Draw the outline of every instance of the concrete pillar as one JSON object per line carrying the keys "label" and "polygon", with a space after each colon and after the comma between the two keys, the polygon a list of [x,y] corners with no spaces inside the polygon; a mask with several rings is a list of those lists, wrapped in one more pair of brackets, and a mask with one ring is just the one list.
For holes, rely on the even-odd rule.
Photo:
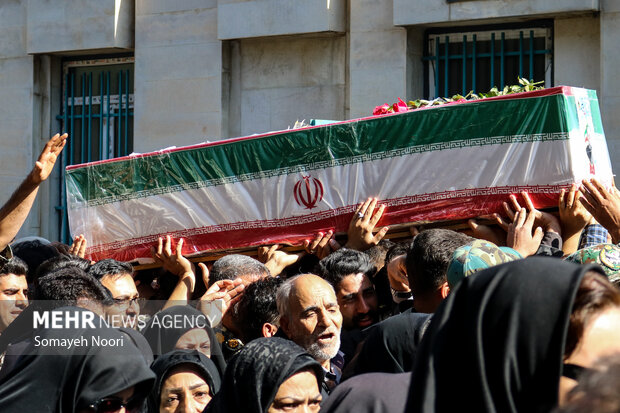
{"label": "concrete pillar", "polygon": [[[230,131],[243,136],[288,128],[294,126],[296,120],[324,119],[337,120],[345,120],[345,98],[346,48],[345,37],[340,35],[305,35],[270,38],[245,39],[232,43],[231,69],[232,73],[231,98],[229,108]],[[239,129],[234,129],[234,123],[240,125]]]}
{"label": "concrete pillar", "polygon": [[585,16],[556,19],[554,23],[554,82],[556,86],[562,85],[582,87],[596,90],[600,97],[600,21],[598,16],[589,15]]}
{"label": "concrete pillar", "polygon": [[222,44],[217,38],[217,0],[196,0],[180,2],[169,2],[146,0],[136,0],[135,45],[135,62],[134,147],[136,152],[153,151],[174,145],[179,146],[220,139],[222,126]]}
{"label": "concrete pillar", "polygon": [[[33,166],[33,101],[34,85],[33,81],[34,59],[26,53],[26,10],[26,1],[14,0],[5,0],[0,8],[0,94],[2,101],[0,113],[0,196],[0,205],[4,204]],[[37,233],[40,226],[39,213],[35,209],[21,230],[20,236]]]}
{"label": "concrete pillar", "polygon": [[350,2],[350,46],[349,50],[350,108],[350,118],[357,118],[371,115],[375,106],[385,103],[394,103],[398,97],[406,99],[408,81],[407,76],[407,31],[403,27],[394,27],[392,0],[378,2],[369,0],[356,0]]}
{"label": "concrete pillar", "polygon": [[600,75],[601,83],[600,88],[601,92],[599,96],[602,118],[611,158],[613,170],[617,173],[620,169],[620,78],[617,71],[620,66],[620,31],[620,2],[612,0],[603,0],[600,15]]}

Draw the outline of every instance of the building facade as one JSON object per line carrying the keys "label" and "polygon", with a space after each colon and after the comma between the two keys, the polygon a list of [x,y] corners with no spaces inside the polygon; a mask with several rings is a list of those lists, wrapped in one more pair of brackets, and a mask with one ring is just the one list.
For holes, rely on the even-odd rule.
{"label": "building facade", "polygon": [[[613,166],[620,167],[620,77],[615,75],[620,62],[620,1],[610,0],[252,0],[2,0],[0,8],[0,203],[4,203],[33,165],[34,158],[50,135],[60,130],[70,132],[71,143],[62,159],[62,166],[129,154],[284,129],[299,120],[322,119],[340,120],[369,116],[376,105],[403,99],[429,98],[484,91],[516,82],[518,76],[544,82],[545,86],[570,85],[597,90]],[[64,210],[61,167],[51,181],[45,185],[21,234],[58,239],[68,233]]]}

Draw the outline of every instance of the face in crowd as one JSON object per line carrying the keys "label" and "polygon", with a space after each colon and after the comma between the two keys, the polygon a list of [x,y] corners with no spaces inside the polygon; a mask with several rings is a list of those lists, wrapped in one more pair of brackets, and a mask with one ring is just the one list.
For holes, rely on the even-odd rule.
{"label": "face in crowd", "polygon": [[306,274],[297,277],[292,286],[288,302],[288,311],[281,318],[281,327],[286,335],[293,341],[302,347],[326,369],[329,370],[330,359],[337,355],[340,345],[340,336],[343,318],[333,289],[330,284],[318,276],[310,274]]}
{"label": "face in crowd", "polygon": [[28,306],[28,286],[25,275],[18,275],[10,273],[0,275],[0,332],[4,331],[9,324]]}
{"label": "face in crowd", "polygon": [[357,328],[363,329],[377,322],[378,314],[377,312],[378,306],[377,296],[373,285],[367,276],[362,273],[348,275],[336,286],[336,294],[343,320],[343,328],[346,330]]}
{"label": "face in crowd", "polygon": [[132,386],[128,388],[93,402],[93,404],[87,409],[80,409],[78,413],[126,413],[139,412],[144,398],[134,398],[135,387]]}
{"label": "face in crowd", "polygon": [[[578,344],[574,351],[564,361],[565,365],[567,364],[576,366],[580,369],[589,369],[600,358],[620,353],[620,306],[614,305],[602,310],[589,319]],[[567,397],[568,393],[578,382],[572,378],[564,376],[560,378],[559,395],[559,403],[563,404]],[[580,372],[575,373],[579,376]]]}
{"label": "face in crowd", "polygon": [[322,399],[316,376],[311,370],[305,370],[297,373],[290,377],[280,385],[273,402],[267,412],[270,413],[314,413],[319,412]]}
{"label": "face in crowd", "polygon": [[174,368],[165,379],[161,387],[159,413],[201,413],[212,398],[213,395],[207,382],[198,374],[194,371],[190,365],[186,364]]}
{"label": "face in crowd", "polygon": [[113,275],[106,275],[101,278],[101,282],[105,287],[109,289],[114,299],[114,304],[106,309],[106,314],[112,326],[117,327],[123,326],[128,327],[137,328],[137,317],[140,313],[140,308],[138,300],[139,296],[135,283],[131,274],[127,273]]}
{"label": "face in crowd", "polygon": [[207,357],[211,357],[211,345],[209,336],[206,330],[202,328],[194,328],[184,333],[178,340],[175,346],[175,349],[190,350],[196,350],[203,354]]}

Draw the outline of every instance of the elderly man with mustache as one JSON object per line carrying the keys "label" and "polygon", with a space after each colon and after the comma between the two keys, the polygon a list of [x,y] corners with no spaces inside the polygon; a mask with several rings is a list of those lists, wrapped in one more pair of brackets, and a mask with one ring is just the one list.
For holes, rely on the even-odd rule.
{"label": "elderly man with mustache", "polygon": [[277,304],[280,315],[280,323],[281,331],[291,340],[306,350],[314,359],[318,361],[326,372],[324,381],[322,385],[322,392],[326,395],[330,393],[340,380],[343,357],[339,351],[342,322],[342,316],[333,287],[325,280],[313,274],[303,274],[287,279],[277,291]]}

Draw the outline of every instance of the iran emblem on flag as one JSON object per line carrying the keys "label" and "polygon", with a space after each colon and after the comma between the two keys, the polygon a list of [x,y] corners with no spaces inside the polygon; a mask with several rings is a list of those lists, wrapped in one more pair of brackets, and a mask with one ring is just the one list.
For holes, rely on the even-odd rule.
{"label": "iran emblem on flag", "polygon": [[324,189],[322,183],[316,178],[311,177],[310,175],[306,176],[302,175],[302,179],[297,182],[294,187],[294,197],[297,203],[301,206],[303,206],[307,209],[311,209],[315,208],[317,203],[323,199]]}

